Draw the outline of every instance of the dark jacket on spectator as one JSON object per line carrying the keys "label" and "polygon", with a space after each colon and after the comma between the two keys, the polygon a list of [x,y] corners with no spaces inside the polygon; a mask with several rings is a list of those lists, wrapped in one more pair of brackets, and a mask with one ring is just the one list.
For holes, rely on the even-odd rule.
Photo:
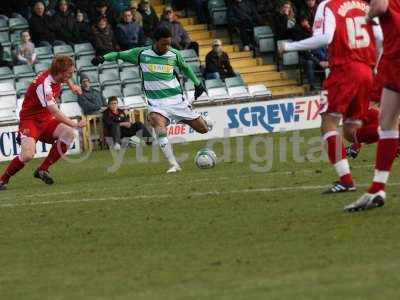
{"label": "dark jacket on spectator", "polygon": [[129,121],[129,117],[127,116],[123,110],[119,109],[117,114],[114,114],[108,107],[103,113],[102,119],[103,123],[103,132],[105,137],[107,137],[111,136],[112,129],[111,129],[114,124],[116,124]]}
{"label": "dark jacket on spectator", "polygon": [[159,19],[153,7],[150,7],[152,13],[148,14],[143,10],[140,8],[138,9],[142,16],[143,27],[144,33],[147,37],[151,38],[154,30],[159,22]]}
{"label": "dark jacket on spectator", "polygon": [[114,51],[119,49],[119,47],[115,38],[112,28],[108,25],[104,31],[100,30],[97,26],[93,26],[92,29],[92,39],[93,37],[92,43],[94,47],[96,50],[96,54],[99,55],[103,55],[109,52]]}
{"label": "dark jacket on spectator", "polygon": [[244,0],[239,3],[234,2],[228,9],[227,15],[229,23],[235,26],[239,26],[252,27],[263,24],[263,21],[259,15],[253,3],[249,1]]}
{"label": "dark jacket on spectator", "polygon": [[179,50],[186,49],[189,45],[191,41],[189,36],[187,32],[183,27],[180,22],[176,21],[161,20],[158,25],[158,27],[166,27],[171,31],[172,35],[172,47]]}
{"label": "dark jacket on spectator", "polygon": [[58,39],[64,41],[68,43],[78,43],[81,41],[79,29],[77,22],[72,11],[69,10],[65,13],[58,11],[56,13],[53,17],[53,25]]}
{"label": "dark jacket on spectator", "polygon": [[[106,12],[104,16],[107,18],[108,22],[111,26],[114,29],[117,24],[117,23],[114,12],[111,6],[109,4]],[[103,15],[99,13],[95,6],[95,1],[91,1],[93,2],[91,10],[89,13],[89,17],[91,22],[91,24],[95,24],[99,18],[103,16]]]}
{"label": "dark jacket on spectator", "polygon": [[90,25],[86,22],[77,22],[77,24],[79,31],[80,37],[82,42],[86,42],[91,41],[91,29]]}
{"label": "dark jacket on spectator", "polygon": [[235,74],[231,65],[230,62],[228,54],[226,52],[222,52],[219,56],[216,51],[210,51],[206,56],[206,68],[205,72],[208,73],[213,73],[218,72],[222,78],[230,77],[235,76]]}
{"label": "dark jacket on spectator", "polygon": [[42,41],[47,41],[51,43],[56,39],[56,36],[54,30],[52,19],[52,17],[46,14],[41,17],[37,15],[33,12],[31,19],[29,21],[29,27],[32,40],[35,44],[36,44]]}
{"label": "dark jacket on spectator", "polygon": [[127,50],[136,47],[144,45],[145,41],[144,33],[142,27],[136,23],[128,23],[122,22],[117,25],[115,32],[116,38],[122,50]]}
{"label": "dark jacket on spectator", "polygon": [[84,115],[88,115],[99,111],[102,107],[106,106],[106,102],[104,98],[102,97],[101,93],[94,89],[95,88],[90,88],[89,92],[83,89],[82,91],[82,95],[78,95],[78,103],[83,111]]}
{"label": "dark jacket on spectator", "polygon": [[288,16],[285,15],[278,12],[277,12],[274,17],[274,32],[278,40],[285,39],[295,39],[297,29],[296,24],[294,19],[293,21],[293,26],[294,27],[288,28]]}

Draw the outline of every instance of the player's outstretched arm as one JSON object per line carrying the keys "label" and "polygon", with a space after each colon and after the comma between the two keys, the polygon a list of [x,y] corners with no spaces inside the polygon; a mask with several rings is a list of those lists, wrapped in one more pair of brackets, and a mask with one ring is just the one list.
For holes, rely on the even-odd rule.
{"label": "player's outstretched arm", "polygon": [[179,68],[183,73],[183,74],[191,80],[192,80],[195,86],[195,96],[194,94],[196,101],[198,97],[200,97],[205,91],[205,87],[204,89],[203,85],[191,68],[186,62],[180,53],[181,52],[177,52],[177,64]]}
{"label": "player's outstretched arm", "polygon": [[67,83],[67,84],[69,88],[74,94],[78,96],[82,94],[82,90],[80,86],[76,84],[70,79]]}
{"label": "player's outstretched arm", "polygon": [[324,1],[318,5],[317,10],[313,27],[313,36],[309,38],[297,42],[289,43],[283,43],[281,49],[278,49],[280,53],[292,51],[303,51],[316,49],[327,46],[332,42],[336,28],[336,22],[335,17],[333,13],[330,9],[325,7],[328,2]]}
{"label": "player's outstretched arm", "polygon": [[371,0],[369,6],[370,4],[370,9],[368,15],[369,18],[371,19],[375,17],[380,16],[386,13],[387,9],[388,9],[389,3],[390,0]]}
{"label": "player's outstretched arm", "polygon": [[118,52],[110,52],[102,56],[97,56],[93,58],[92,63],[92,64],[97,66],[98,65],[103,63],[106,61],[116,61],[119,59],[134,64],[138,64],[139,59],[138,58],[139,54],[142,50],[147,49],[144,47],[140,47],[136,48],[132,48],[134,49]]}
{"label": "player's outstretched arm", "polygon": [[57,120],[73,128],[81,128],[86,126],[86,122],[83,120],[76,122],[76,121],[71,119],[64,114],[58,107],[56,104],[52,104],[54,105],[50,105],[47,107],[48,109]]}

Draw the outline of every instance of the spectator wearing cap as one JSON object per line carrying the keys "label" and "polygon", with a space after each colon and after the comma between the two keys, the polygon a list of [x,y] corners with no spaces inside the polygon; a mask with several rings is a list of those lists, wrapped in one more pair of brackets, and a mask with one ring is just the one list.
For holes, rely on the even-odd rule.
{"label": "spectator wearing cap", "polygon": [[111,6],[110,5],[108,1],[104,0],[99,0],[95,1],[95,4],[90,13],[90,19],[92,22],[92,24],[95,24],[100,17],[105,17],[112,28],[114,29],[117,24],[116,18]]}
{"label": "spectator wearing cap", "polygon": [[152,38],[152,34],[159,22],[159,19],[154,9],[150,4],[150,0],[142,0],[139,5],[138,9],[142,16],[143,26],[145,36],[149,38]]}
{"label": "spectator wearing cap", "polygon": [[101,93],[92,87],[91,88],[91,83],[89,78],[86,74],[82,73],[80,77],[80,85],[81,83],[82,94],[78,96],[78,103],[82,110],[85,115],[98,114],[105,110],[107,105],[105,100],[102,96]]}
{"label": "spectator wearing cap", "polygon": [[231,65],[229,57],[227,53],[223,51],[221,40],[215,39],[212,44],[212,49],[206,56],[206,61],[205,78],[208,79],[220,79],[218,78],[224,79],[228,77],[234,77],[235,74]]}
{"label": "spectator wearing cap", "polygon": [[59,39],[69,44],[72,44],[81,42],[80,34],[78,25],[75,17],[72,11],[69,6],[69,2],[66,0],[59,0],[57,6],[55,15],[53,17],[53,24],[56,35]]}
{"label": "spectator wearing cap", "polygon": [[46,9],[45,5],[43,1],[37,1],[33,7],[32,16],[29,22],[29,26],[32,40],[36,46],[42,46],[61,45],[65,43],[57,39],[53,24],[52,17],[46,13]]}
{"label": "spectator wearing cap", "polygon": [[160,23],[159,22],[158,27],[166,27],[171,31],[172,35],[172,42],[171,44],[173,48],[180,50],[188,49],[192,49],[196,51],[197,55],[198,55],[199,46],[197,42],[192,42],[187,32],[179,21],[175,20],[175,16],[174,16],[172,8],[166,5],[163,12]]}
{"label": "spectator wearing cap", "polygon": [[143,27],[143,18],[141,14],[138,10],[138,4],[134,1],[132,1],[130,7],[130,9],[132,13],[134,22]]}
{"label": "spectator wearing cap", "polygon": [[143,29],[141,26],[134,22],[135,17],[132,13],[130,9],[125,9],[122,16],[122,21],[117,26],[115,32],[116,38],[120,46],[121,50],[126,50],[137,47],[145,45],[145,39]]}
{"label": "spectator wearing cap", "polygon": [[93,40],[92,43],[96,51],[96,55],[103,55],[109,52],[118,51],[120,48],[117,42],[113,31],[111,27],[108,23],[107,17],[100,17],[96,24],[92,28],[92,36]]}
{"label": "spectator wearing cap", "polygon": [[118,101],[117,97],[110,97],[108,100],[108,107],[103,113],[103,118],[102,116],[104,131],[104,137],[108,138],[112,138],[113,144],[113,148],[116,150],[120,150],[121,146],[121,140],[124,138],[136,136],[139,133],[145,140],[148,145],[152,143],[151,141],[152,139],[150,133],[143,123],[139,122],[135,122],[133,123],[129,121],[129,118],[123,110],[118,107]]}

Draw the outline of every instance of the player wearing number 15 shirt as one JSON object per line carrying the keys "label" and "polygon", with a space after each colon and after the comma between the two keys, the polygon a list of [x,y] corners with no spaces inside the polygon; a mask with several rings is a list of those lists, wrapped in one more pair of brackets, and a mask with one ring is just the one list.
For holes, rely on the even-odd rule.
{"label": "player wearing number 15 shirt", "polygon": [[353,181],[343,142],[341,137],[337,130],[340,120],[343,119],[343,127],[344,137],[351,142],[355,142],[355,138],[362,124],[361,120],[368,108],[368,102],[370,90],[373,83],[373,71],[377,58],[377,44],[382,42],[382,33],[380,27],[368,23],[366,19],[369,8],[368,3],[362,0],[327,0],[320,3],[317,10],[313,27],[313,37],[301,41],[290,43],[283,43],[280,52],[291,51],[303,51],[328,46],[330,74],[324,84],[327,94],[327,102],[321,110],[321,132],[326,145],[329,159],[340,179],[331,186],[326,192],[333,193],[353,191],[356,189]]}

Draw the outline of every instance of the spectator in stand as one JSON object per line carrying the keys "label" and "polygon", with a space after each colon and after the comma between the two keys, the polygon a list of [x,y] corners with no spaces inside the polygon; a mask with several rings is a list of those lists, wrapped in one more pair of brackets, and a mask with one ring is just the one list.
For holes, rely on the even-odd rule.
{"label": "spectator in stand", "polygon": [[52,17],[46,13],[44,1],[37,1],[34,5],[31,19],[29,21],[29,25],[30,31],[32,38],[32,40],[36,46],[42,46],[61,45],[66,43],[57,39],[54,30],[53,22],[52,21]]}
{"label": "spectator in stand", "polygon": [[234,77],[235,74],[231,65],[229,57],[227,53],[223,51],[221,40],[215,39],[212,44],[212,49],[206,56],[206,60],[205,79],[220,79],[218,78],[224,79],[228,77]]}
{"label": "spectator in stand", "polygon": [[101,17],[105,17],[112,28],[114,29],[117,23],[116,20],[114,13],[108,1],[104,0],[97,0],[94,6],[91,11],[90,15],[90,19],[92,23],[92,24],[96,23],[99,18]]}
{"label": "spectator in stand", "polygon": [[254,43],[254,37],[253,30],[255,26],[263,25],[263,20],[259,15],[254,5],[251,1],[247,0],[236,0],[228,7],[227,16],[229,24],[239,30],[241,42],[245,51],[250,51],[250,45]]}
{"label": "spectator in stand", "polygon": [[188,0],[172,0],[171,3],[171,5],[175,10],[180,11],[179,16],[181,17],[185,17],[187,16],[188,8]]}
{"label": "spectator in stand", "polygon": [[105,100],[102,96],[100,92],[95,89],[91,87],[91,83],[89,78],[86,74],[82,73],[80,76],[80,80],[82,92],[82,94],[78,96],[78,103],[82,110],[84,115],[99,114],[105,110],[107,105]]}
{"label": "spectator in stand", "polygon": [[89,24],[86,20],[83,12],[79,10],[78,10],[76,14],[76,20],[79,31],[80,37],[82,42],[87,42],[91,40],[91,29]]}
{"label": "spectator in stand", "polygon": [[307,0],[305,1],[305,5],[303,8],[300,12],[299,22],[301,30],[301,35],[298,39],[304,39],[312,36],[312,29],[314,22],[317,7],[316,2],[316,0]]}
{"label": "spectator in stand", "polygon": [[116,38],[120,46],[121,50],[126,50],[140,46],[144,46],[145,40],[143,29],[141,26],[134,22],[134,16],[129,8],[124,10],[122,18],[122,22],[117,25],[115,32]]}
{"label": "spectator in stand", "polygon": [[75,8],[80,11],[85,13],[87,16],[91,10],[93,3],[93,1],[91,0],[76,0],[74,1],[75,5]]}
{"label": "spectator in stand", "polygon": [[120,49],[118,44],[115,38],[113,31],[111,27],[108,23],[107,17],[100,17],[96,24],[92,27],[92,31],[93,45],[96,51],[96,55],[103,55],[109,52],[116,51]]}
{"label": "spectator in stand", "polygon": [[208,6],[207,8],[208,1],[206,0],[193,0],[194,7],[198,22],[198,23],[202,24],[203,23],[207,23],[207,14]]}
{"label": "spectator in stand", "polygon": [[142,16],[143,20],[143,27],[145,36],[149,38],[152,38],[153,31],[154,31],[159,22],[159,19],[154,9],[150,4],[150,0],[141,0],[140,4],[138,9]]}
{"label": "spectator in stand", "polygon": [[133,21],[142,27],[143,27],[143,18],[141,14],[138,10],[138,6],[136,2],[134,1],[132,1],[130,8],[131,12],[134,17],[133,19],[136,21]]}
{"label": "spectator in stand", "polygon": [[35,51],[35,46],[31,41],[29,30],[24,30],[20,32],[21,44],[17,45],[15,52],[16,56],[16,64],[27,64],[32,65],[36,63],[37,59]]}
{"label": "spectator in stand", "polygon": [[158,27],[163,27],[167,28],[171,31],[172,35],[172,47],[179,50],[190,49],[194,49],[198,56],[199,50],[199,46],[197,42],[192,42],[187,32],[184,28],[179,21],[175,20],[176,19],[174,15],[171,7],[166,6],[163,12],[160,23],[159,22]]}
{"label": "spectator in stand", "polygon": [[7,67],[12,68],[12,63],[10,61],[4,60],[4,49],[2,45],[1,44],[0,42],[0,67]]}
{"label": "spectator in stand", "polygon": [[152,140],[150,133],[143,123],[139,122],[134,123],[130,122],[128,117],[123,110],[118,108],[118,101],[117,97],[110,97],[108,100],[108,107],[103,113],[104,137],[112,138],[113,142],[113,146],[114,150],[121,150],[121,141],[123,138],[136,136],[136,134],[142,131],[142,136],[145,140],[146,144],[150,145]]}
{"label": "spectator in stand", "polygon": [[307,79],[310,86],[310,90],[313,91],[317,89],[316,86],[317,81],[316,80],[316,76],[315,72],[317,69],[321,70],[325,69],[329,67],[328,58],[328,53],[327,48],[321,48],[313,50],[302,52],[301,58]]}
{"label": "spectator in stand", "polygon": [[291,39],[296,39],[297,34],[296,19],[295,13],[291,3],[289,2],[284,2],[280,8],[279,13],[275,14],[274,21],[274,28],[275,34],[278,40]]}
{"label": "spectator in stand", "polygon": [[79,29],[74,13],[70,9],[68,0],[59,0],[57,6],[55,15],[53,17],[53,24],[56,35],[59,39],[69,44],[72,44],[81,42],[80,34]]}

